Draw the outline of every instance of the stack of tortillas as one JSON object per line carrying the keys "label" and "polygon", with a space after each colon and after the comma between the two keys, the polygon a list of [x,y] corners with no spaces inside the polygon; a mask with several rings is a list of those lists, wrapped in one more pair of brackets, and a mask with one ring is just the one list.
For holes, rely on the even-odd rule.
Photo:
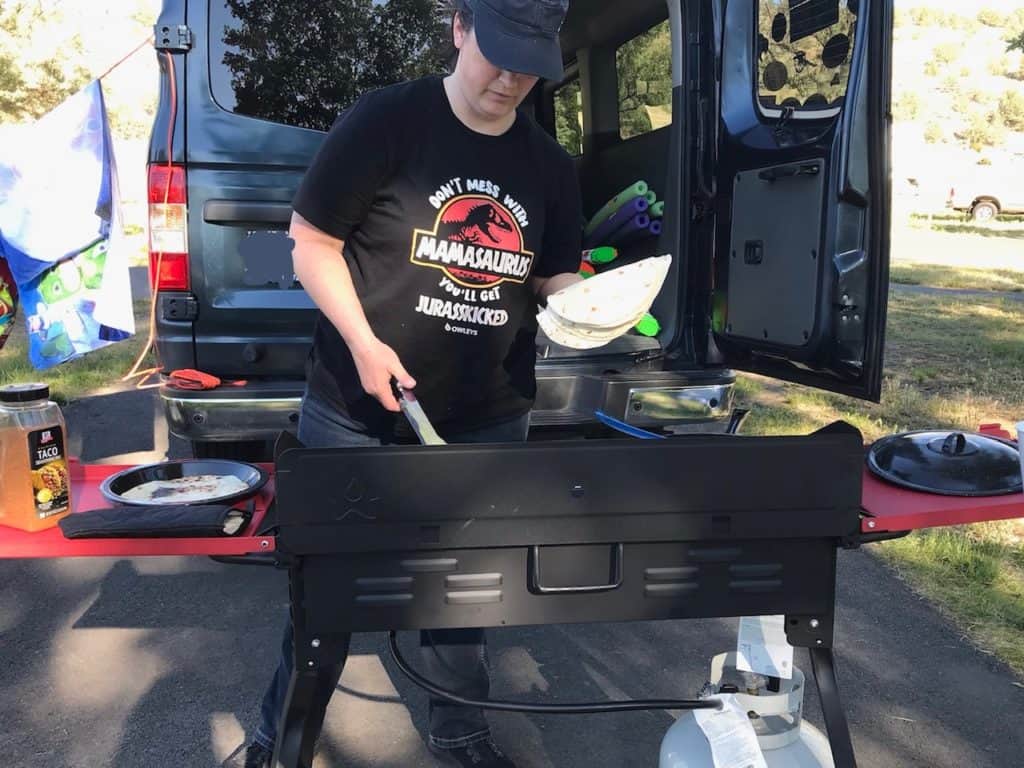
{"label": "stack of tortillas", "polygon": [[648,311],[661,289],[671,264],[671,256],[665,255],[646,259],[602,273],[553,294],[548,298],[547,307],[536,316],[541,330],[553,343],[576,349],[588,349],[602,346],[624,334],[636,325]]}

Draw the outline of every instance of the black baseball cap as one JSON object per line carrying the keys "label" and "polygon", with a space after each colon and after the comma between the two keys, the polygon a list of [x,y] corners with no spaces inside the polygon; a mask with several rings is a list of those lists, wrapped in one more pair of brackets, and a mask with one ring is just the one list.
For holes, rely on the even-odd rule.
{"label": "black baseball cap", "polygon": [[467,5],[473,10],[477,43],[481,51],[490,63],[504,70],[538,76],[549,80],[560,81],[564,74],[559,38],[559,32],[568,8],[568,0],[466,0]]}

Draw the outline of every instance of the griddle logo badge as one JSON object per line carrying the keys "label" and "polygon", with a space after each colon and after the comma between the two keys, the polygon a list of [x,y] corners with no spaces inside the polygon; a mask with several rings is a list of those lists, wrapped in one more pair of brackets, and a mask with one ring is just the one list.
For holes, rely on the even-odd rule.
{"label": "griddle logo badge", "polygon": [[351,518],[356,522],[360,519],[370,521],[376,520],[377,516],[374,510],[366,508],[377,504],[381,501],[381,497],[369,493],[363,482],[357,477],[353,477],[345,489],[343,497],[344,503],[339,505],[334,517],[339,522]]}

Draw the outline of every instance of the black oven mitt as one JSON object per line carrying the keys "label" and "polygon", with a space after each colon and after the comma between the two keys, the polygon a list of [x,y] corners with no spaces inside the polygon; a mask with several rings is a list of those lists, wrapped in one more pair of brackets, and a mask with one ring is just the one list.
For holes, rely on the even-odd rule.
{"label": "black oven mitt", "polygon": [[240,509],[227,505],[181,505],[120,506],[67,515],[58,522],[66,539],[89,538],[164,538],[219,537],[235,535],[245,530],[252,515],[252,509]]}

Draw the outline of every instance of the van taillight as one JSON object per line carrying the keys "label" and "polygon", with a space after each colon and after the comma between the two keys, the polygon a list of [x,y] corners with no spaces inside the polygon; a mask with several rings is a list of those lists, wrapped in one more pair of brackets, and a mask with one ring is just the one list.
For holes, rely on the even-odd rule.
{"label": "van taillight", "polygon": [[149,256],[151,288],[155,291],[187,291],[190,287],[187,236],[187,198],[185,169],[180,166],[153,163],[148,170]]}

